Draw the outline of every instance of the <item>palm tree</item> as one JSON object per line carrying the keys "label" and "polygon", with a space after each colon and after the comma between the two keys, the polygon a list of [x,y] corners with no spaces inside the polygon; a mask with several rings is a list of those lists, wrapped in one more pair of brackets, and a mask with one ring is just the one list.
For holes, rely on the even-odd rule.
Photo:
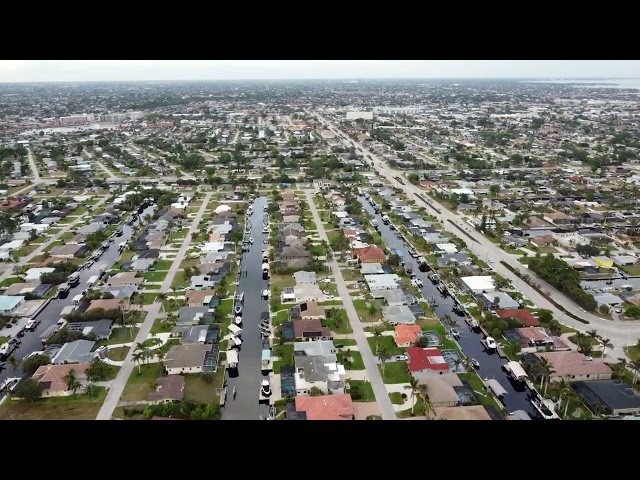
{"label": "palm tree", "polygon": [[12,368],[13,373],[15,376],[16,371],[18,368],[20,364],[20,362],[14,357],[16,356],[11,355],[8,360],[9,363]]}
{"label": "palm tree", "polygon": [[601,339],[602,349],[602,356],[605,357],[606,355],[606,349],[612,347],[613,345],[610,340],[611,339],[603,338]]}
{"label": "palm tree", "polygon": [[72,369],[62,378],[65,380],[67,387],[68,390],[72,391],[73,394],[77,393],[76,392],[82,385],[77,379],[75,376],[75,371],[76,370]]}
{"label": "palm tree", "polygon": [[409,381],[409,385],[407,385],[403,388],[411,391],[412,400],[411,415],[412,416],[414,415],[415,403],[415,398],[419,391],[419,389],[418,391],[419,385],[418,380],[413,377],[411,377]]}
{"label": "palm tree", "polygon": [[596,330],[590,330],[586,332],[589,337],[597,341],[601,338],[600,337]]}
{"label": "palm tree", "polygon": [[158,293],[155,299],[156,302],[160,302],[161,303],[161,307],[160,308],[162,312],[164,309],[164,303],[167,299],[167,295],[168,294],[160,292],[162,293]]}
{"label": "palm tree", "polygon": [[[543,396],[546,395],[546,391],[550,380],[550,375],[555,372],[552,366],[544,357],[538,364],[540,369],[541,383],[540,389],[543,390],[543,384],[544,386]],[[546,379],[546,384],[545,382]]]}
{"label": "palm tree", "polygon": [[630,362],[630,365],[634,372],[633,374],[634,382],[634,387],[637,382],[638,373],[640,372],[640,360],[634,360]]}
{"label": "palm tree", "polygon": [[95,396],[97,392],[97,388],[95,384],[91,382],[84,386],[84,394],[91,397]]}
{"label": "palm tree", "polygon": [[385,366],[386,362],[391,356],[384,345],[380,343],[377,347],[377,351],[376,353],[379,360],[382,366],[382,372],[384,376],[384,374]]}
{"label": "palm tree", "polygon": [[423,401],[424,411],[425,417],[429,420],[431,419],[431,415],[433,412],[433,406],[429,398],[428,386],[425,384],[420,384],[418,387],[418,393],[420,397]]}
{"label": "palm tree", "polygon": [[145,359],[145,355],[144,352],[140,351],[135,351],[132,357],[132,360],[137,363],[139,375],[141,374],[141,362]]}
{"label": "palm tree", "polygon": [[376,346],[376,354],[379,349],[380,347],[380,338],[382,334],[382,332],[379,328],[375,328],[373,332],[373,336],[375,340]]}

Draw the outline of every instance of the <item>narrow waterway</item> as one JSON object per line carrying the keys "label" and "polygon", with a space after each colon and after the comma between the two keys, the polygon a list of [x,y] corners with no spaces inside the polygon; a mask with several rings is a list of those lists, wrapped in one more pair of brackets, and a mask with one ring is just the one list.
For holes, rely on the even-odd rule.
{"label": "narrow waterway", "polygon": [[[268,406],[259,403],[259,395],[261,383],[263,377],[261,367],[261,355],[263,344],[260,332],[260,319],[261,313],[269,311],[268,301],[261,296],[261,292],[268,287],[268,281],[262,278],[262,255],[263,241],[267,234],[262,234],[264,214],[263,210],[268,198],[260,197],[253,202],[254,210],[247,222],[251,229],[250,234],[246,237],[253,238],[254,242],[241,258],[239,283],[236,292],[244,294],[242,317],[242,341],[237,372],[237,377],[228,376],[227,389],[228,394],[223,413],[223,420],[258,420],[261,416],[265,419],[268,415]],[[232,393],[235,386],[236,392],[236,398],[234,401]],[[222,336],[229,332],[221,332]],[[246,268],[246,274],[242,273]]]}
{"label": "narrow waterway", "polygon": [[[478,361],[480,365],[478,372],[483,379],[496,379],[507,392],[504,398],[504,403],[508,413],[518,410],[524,410],[533,418],[538,418],[537,413],[528,399],[528,390],[525,386],[512,380],[501,367],[508,362],[502,359],[495,353],[489,353],[483,346],[481,342],[483,336],[481,332],[476,333],[459,317],[453,311],[454,300],[449,296],[443,297],[427,277],[427,273],[419,271],[417,261],[408,256],[409,245],[402,239],[397,238],[389,226],[384,224],[382,220],[382,214],[376,214],[374,209],[364,197],[358,197],[365,210],[378,221],[378,230],[389,250],[401,249],[414,266],[413,273],[423,282],[421,290],[426,300],[434,296],[437,302],[437,306],[434,310],[438,318],[442,318],[447,314],[453,319],[459,318],[457,328],[460,333],[460,338],[458,342],[465,355]],[[447,330],[451,327],[445,324]]]}

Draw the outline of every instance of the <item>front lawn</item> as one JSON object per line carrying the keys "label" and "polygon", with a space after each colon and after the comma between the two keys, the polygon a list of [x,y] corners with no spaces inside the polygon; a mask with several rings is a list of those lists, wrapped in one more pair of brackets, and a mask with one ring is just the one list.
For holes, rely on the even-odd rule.
{"label": "front lawn", "polygon": [[[338,362],[344,365],[346,369],[351,370],[364,370],[365,368],[360,351],[351,351],[345,350],[337,353]],[[349,359],[350,361],[345,362],[345,359]]]}
{"label": "front lawn", "polygon": [[35,402],[30,402],[22,400],[12,400],[6,401],[0,407],[0,420],[95,420],[98,413],[105,399],[107,392],[105,388],[97,387],[96,395],[93,397],[81,394],[77,394],[66,397],[54,397],[36,400]]}
{"label": "front lawn", "polygon": [[348,380],[349,388],[348,392],[352,397],[353,402],[375,402],[375,395],[371,386],[370,382],[361,380]]}
{"label": "front lawn", "polygon": [[158,271],[162,271],[169,270],[173,262],[174,261],[168,260],[159,260],[154,263],[154,268]]}
{"label": "front lawn", "polygon": [[404,400],[402,397],[402,393],[398,392],[393,392],[388,394],[392,404],[398,405],[402,405],[404,404]]}
{"label": "front lawn", "polygon": [[357,341],[354,339],[336,339],[335,342],[336,345],[343,345],[344,347],[355,346],[357,345]]}
{"label": "front lawn", "polygon": [[341,309],[337,309],[337,312],[334,317],[326,318],[321,320],[322,326],[329,328],[333,332],[339,334],[349,334],[353,332],[351,325],[350,325],[348,317],[345,311]]}
{"label": "front lawn", "polygon": [[148,394],[153,391],[157,379],[163,375],[163,368],[160,363],[151,363],[146,365],[136,366],[133,370],[126,385],[121,397],[121,401],[139,401],[146,400]]}
{"label": "front lawn", "polygon": [[381,364],[378,367],[382,375],[384,383],[393,384],[405,383],[409,383],[411,376],[408,370],[407,362],[387,362],[384,366],[384,370]]}
{"label": "front lawn", "polygon": [[130,347],[116,347],[118,348],[109,349],[108,352],[108,358],[113,361],[124,361],[129,351]]}
{"label": "front lawn", "polygon": [[176,290],[181,288],[185,288],[189,286],[191,282],[186,279],[184,275],[184,271],[178,271],[174,277],[171,286],[171,288]]}
{"label": "front lawn", "polygon": [[22,282],[21,281],[21,279],[17,277],[10,277],[5,279],[0,282],[0,287],[8,287],[16,283]]}
{"label": "front lawn", "polygon": [[185,374],[184,401],[193,401],[200,404],[210,404],[216,402],[219,398],[216,394],[216,389],[221,387],[224,380],[225,370],[223,367],[219,367],[217,371],[215,372],[213,381],[209,383],[204,380],[200,374]]}
{"label": "front lawn", "polygon": [[[640,346],[636,345],[635,346],[631,346],[626,348],[626,353],[632,361],[634,361],[640,359]],[[2,343],[1,340],[0,343]]]}
{"label": "front lawn", "polygon": [[378,321],[382,319],[381,306],[377,302],[373,301],[368,301],[361,299],[353,300],[353,304],[362,322],[373,322]]}
{"label": "front lawn", "polygon": [[144,272],[141,276],[148,282],[163,282],[166,277],[168,272],[150,271],[152,272]]}
{"label": "front lawn", "polygon": [[100,340],[97,342],[97,346],[110,345],[129,343],[133,342],[137,335],[139,328],[133,328],[133,337],[131,333],[131,328],[127,327],[125,328],[121,327],[113,329],[111,336],[108,340]]}
{"label": "front lawn", "polygon": [[170,333],[173,327],[171,324],[165,321],[167,319],[157,318],[154,322],[150,332],[152,334],[166,333]]}
{"label": "front lawn", "polygon": [[377,353],[377,344],[383,346],[389,355],[397,355],[405,353],[405,349],[397,346],[394,339],[392,335],[382,335],[377,339],[374,337],[368,337],[367,340],[370,346],[372,352],[375,356]]}

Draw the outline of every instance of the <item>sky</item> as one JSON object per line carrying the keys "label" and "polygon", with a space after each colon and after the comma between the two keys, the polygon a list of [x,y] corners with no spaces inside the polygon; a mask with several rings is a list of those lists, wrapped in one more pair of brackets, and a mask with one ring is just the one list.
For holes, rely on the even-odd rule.
{"label": "sky", "polygon": [[0,60],[0,82],[117,81],[190,80],[303,79],[429,78],[586,78],[640,78],[640,61],[552,60],[313,60],[39,60]]}

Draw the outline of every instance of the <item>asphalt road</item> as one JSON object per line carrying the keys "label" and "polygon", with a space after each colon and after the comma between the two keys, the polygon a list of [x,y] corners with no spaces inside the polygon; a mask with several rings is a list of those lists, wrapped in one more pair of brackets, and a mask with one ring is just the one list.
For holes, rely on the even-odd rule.
{"label": "asphalt road", "polygon": [[[484,337],[482,333],[477,333],[468,327],[465,321],[453,312],[454,301],[450,296],[442,297],[440,293],[427,277],[427,272],[419,272],[417,261],[409,256],[408,251],[409,246],[403,239],[398,239],[388,225],[384,225],[381,214],[376,214],[373,208],[362,196],[358,198],[366,211],[378,221],[378,231],[390,250],[400,249],[405,255],[406,262],[414,265],[413,273],[423,282],[421,290],[426,300],[434,296],[438,304],[435,310],[436,315],[441,318],[448,314],[452,319],[459,319],[456,327],[460,333],[460,338],[458,342],[465,355],[471,358],[475,358],[480,363],[479,374],[483,379],[497,379],[507,392],[504,401],[508,413],[517,410],[526,410],[533,419],[537,417],[535,410],[527,398],[528,390],[522,385],[512,382],[502,368],[507,362],[499,357],[497,353],[489,354],[480,342]],[[444,325],[448,331],[451,327]]]}
{"label": "asphalt road", "polygon": [[[254,202],[254,213],[250,216],[251,234],[248,236],[253,238],[254,242],[249,251],[245,253],[241,260],[240,271],[247,268],[247,276],[241,275],[236,291],[238,293],[244,292],[242,335],[242,345],[239,354],[238,377],[228,377],[227,390],[228,394],[222,416],[222,420],[258,420],[262,414],[265,419],[268,415],[268,406],[259,403],[259,393],[263,377],[261,367],[261,354],[263,347],[260,331],[260,313],[269,311],[268,301],[261,297],[261,291],[268,288],[268,282],[262,279],[262,256],[263,240],[267,235],[262,233],[264,213],[263,209],[267,202],[267,198],[259,197]],[[233,401],[232,392],[235,386],[237,395]],[[221,335],[225,335],[229,332],[222,332]]]}
{"label": "asphalt road", "polygon": [[[414,195],[418,194],[428,199],[442,213],[438,214],[432,210],[446,230],[465,240],[469,249],[481,259],[493,258],[495,262],[492,266],[497,273],[513,282],[517,289],[537,306],[552,311],[555,318],[563,324],[582,332],[594,329],[603,337],[611,341],[615,348],[607,350],[607,360],[627,358],[622,347],[635,344],[640,336],[640,321],[613,321],[601,318],[584,310],[565,295],[551,286],[523,265],[519,267],[522,272],[527,274],[558,304],[574,315],[589,322],[585,324],[563,313],[547,299],[501,264],[501,260],[513,265],[519,265],[516,257],[506,252],[462,221],[460,217],[439,204],[432,198],[426,195],[425,191],[411,184],[406,179],[402,185],[393,178],[401,175],[401,172],[391,170],[387,163],[366,149],[361,143],[353,141],[320,115],[316,116],[322,122],[345,142],[354,143],[358,152],[366,156],[370,155],[379,174],[403,190],[409,197],[421,203]],[[473,241],[460,235],[460,231],[451,222],[468,232]]]}
{"label": "asphalt road", "polygon": [[[67,296],[63,298],[51,300],[47,306],[35,317],[41,322],[34,332],[26,332],[18,349],[14,350],[13,355],[16,359],[20,360],[29,354],[35,351],[41,351],[43,347],[40,336],[48,327],[58,322],[61,313],[64,307],[71,305],[74,297],[86,288],[86,281],[92,276],[97,274],[101,265],[107,265],[106,270],[111,268],[121,255],[118,251],[118,244],[131,238],[132,232],[132,228],[126,224],[122,226],[124,234],[120,237],[115,237],[114,241],[96,263],[89,269],[79,270],[80,280],[78,286],[71,288]],[[0,373],[0,382],[10,376],[23,376],[19,367],[14,374],[13,370],[7,361],[5,367]],[[148,210],[145,212],[150,212],[153,210]]]}
{"label": "asphalt road", "polygon": [[32,171],[32,172],[34,183],[39,183],[41,179],[40,174],[36,165],[31,149],[28,149],[28,159],[30,167]]}

